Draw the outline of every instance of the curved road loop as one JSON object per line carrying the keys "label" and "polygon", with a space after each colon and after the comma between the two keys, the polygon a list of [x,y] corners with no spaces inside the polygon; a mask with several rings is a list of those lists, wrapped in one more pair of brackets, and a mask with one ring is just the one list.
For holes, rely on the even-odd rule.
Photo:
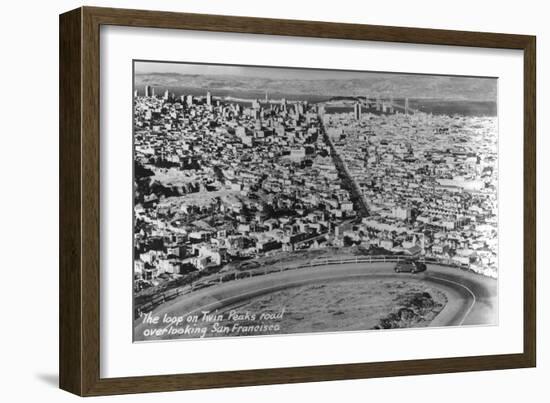
{"label": "curved road loop", "polygon": [[[284,289],[329,280],[341,280],[353,278],[378,279],[413,279],[426,282],[442,291],[447,296],[447,303],[443,309],[430,324],[431,327],[472,325],[497,325],[497,280],[455,268],[433,265],[429,265],[426,272],[415,274],[394,272],[395,263],[347,263],[285,271],[254,277],[231,281],[186,294],[160,306],[153,311],[154,315],[162,316],[166,315],[187,317],[192,314],[199,314],[203,311],[211,311],[228,306],[237,302]],[[139,335],[147,327],[140,318],[135,321],[136,330],[135,334]],[[157,337],[136,337],[135,341],[159,339]]]}

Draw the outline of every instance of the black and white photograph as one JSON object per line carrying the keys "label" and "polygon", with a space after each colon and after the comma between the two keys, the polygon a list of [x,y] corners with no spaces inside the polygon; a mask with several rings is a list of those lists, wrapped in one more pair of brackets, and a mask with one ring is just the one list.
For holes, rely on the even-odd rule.
{"label": "black and white photograph", "polygon": [[498,324],[498,151],[497,78],[236,65],[201,64],[186,62],[133,60],[133,199],[133,265],[132,270],[134,342],[225,337],[268,336],[356,331],[380,331],[455,326],[489,326]]}
{"label": "black and white photograph", "polygon": [[550,265],[550,181],[543,178],[550,168],[550,53],[550,26],[543,2],[469,1],[450,8],[435,0],[378,2],[328,2],[217,0],[30,1],[3,2],[2,69],[2,265],[4,269],[1,400],[7,403],[76,403],[89,396],[101,403],[275,403],[287,402],[408,403],[523,402],[548,403],[550,308]]}

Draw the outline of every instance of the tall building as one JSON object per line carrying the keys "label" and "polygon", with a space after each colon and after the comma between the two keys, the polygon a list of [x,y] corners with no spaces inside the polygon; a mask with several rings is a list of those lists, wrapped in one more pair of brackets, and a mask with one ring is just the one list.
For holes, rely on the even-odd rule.
{"label": "tall building", "polygon": [[155,88],[149,85],[146,85],[145,88],[145,97],[153,97],[155,93],[154,89]]}
{"label": "tall building", "polygon": [[300,109],[298,104],[295,104],[294,109],[294,113],[295,111],[294,115],[296,120],[299,120],[300,118]]}
{"label": "tall building", "polygon": [[189,107],[193,105],[193,97],[192,95],[188,95],[186,101],[188,107],[189,105]]}
{"label": "tall building", "polygon": [[322,105],[320,107],[319,105],[318,111],[318,115],[321,120],[322,120],[325,114],[325,107],[326,106]]}
{"label": "tall building", "polygon": [[206,98],[206,102],[208,106],[211,106],[212,104],[212,97],[210,92],[207,92]]}
{"label": "tall building", "polygon": [[354,105],[354,118],[357,120],[361,120],[361,104],[358,102],[357,101]]}
{"label": "tall building", "polygon": [[167,90],[165,90],[163,97],[163,98],[165,101],[168,100],[170,95],[169,96],[169,91]]}
{"label": "tall building", "polygon": [[235,114],[238,116],[240,116],[241,112],[241,106],[238,104],[233,104],[232,106]]}

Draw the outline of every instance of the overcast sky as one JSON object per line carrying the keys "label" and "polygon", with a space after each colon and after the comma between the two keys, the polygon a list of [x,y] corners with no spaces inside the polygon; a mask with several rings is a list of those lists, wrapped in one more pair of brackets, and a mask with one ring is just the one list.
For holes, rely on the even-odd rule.
{"label": "overcast sky", "polygon": [[135,73],[139,74],[146,73],[168,73],[191,74],[218,75],[228,75],[269,78],[276,79],[300,79],[304,80],[365,78],[376,76],[377,78],[410,76],[412,74],[386,73],[381,73],[358,71],[324,70],[271,67],[256,67],[224,65],[207,65],[184,63],[162,62],[147,62],[139,61],[135,63]]}

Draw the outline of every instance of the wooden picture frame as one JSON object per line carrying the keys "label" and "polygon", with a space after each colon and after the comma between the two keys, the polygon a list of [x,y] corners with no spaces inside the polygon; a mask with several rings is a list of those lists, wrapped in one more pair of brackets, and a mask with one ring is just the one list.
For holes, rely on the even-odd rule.
{"label": "wooden picture frame", "polygon": [[[536,362],[536,142],[535,138],[536,106],[536,42],[534,36],[320,22],[287,20],[87,7],[82,7],[60,15],[60,207],[60,284],[60,338],[59,351],[61,388],[78,395],[86,396],[290,383],[487,370],[534,367]],[[100,316],[99,305],[100,283],[100,224],[99,119],[100,29],[104,25],[177,29],[376,41],[524,50],[524,125],[523,176],[524,186],[523,303],[523,353],[498,355],[283,368],[116,378],[100,378]]]}

